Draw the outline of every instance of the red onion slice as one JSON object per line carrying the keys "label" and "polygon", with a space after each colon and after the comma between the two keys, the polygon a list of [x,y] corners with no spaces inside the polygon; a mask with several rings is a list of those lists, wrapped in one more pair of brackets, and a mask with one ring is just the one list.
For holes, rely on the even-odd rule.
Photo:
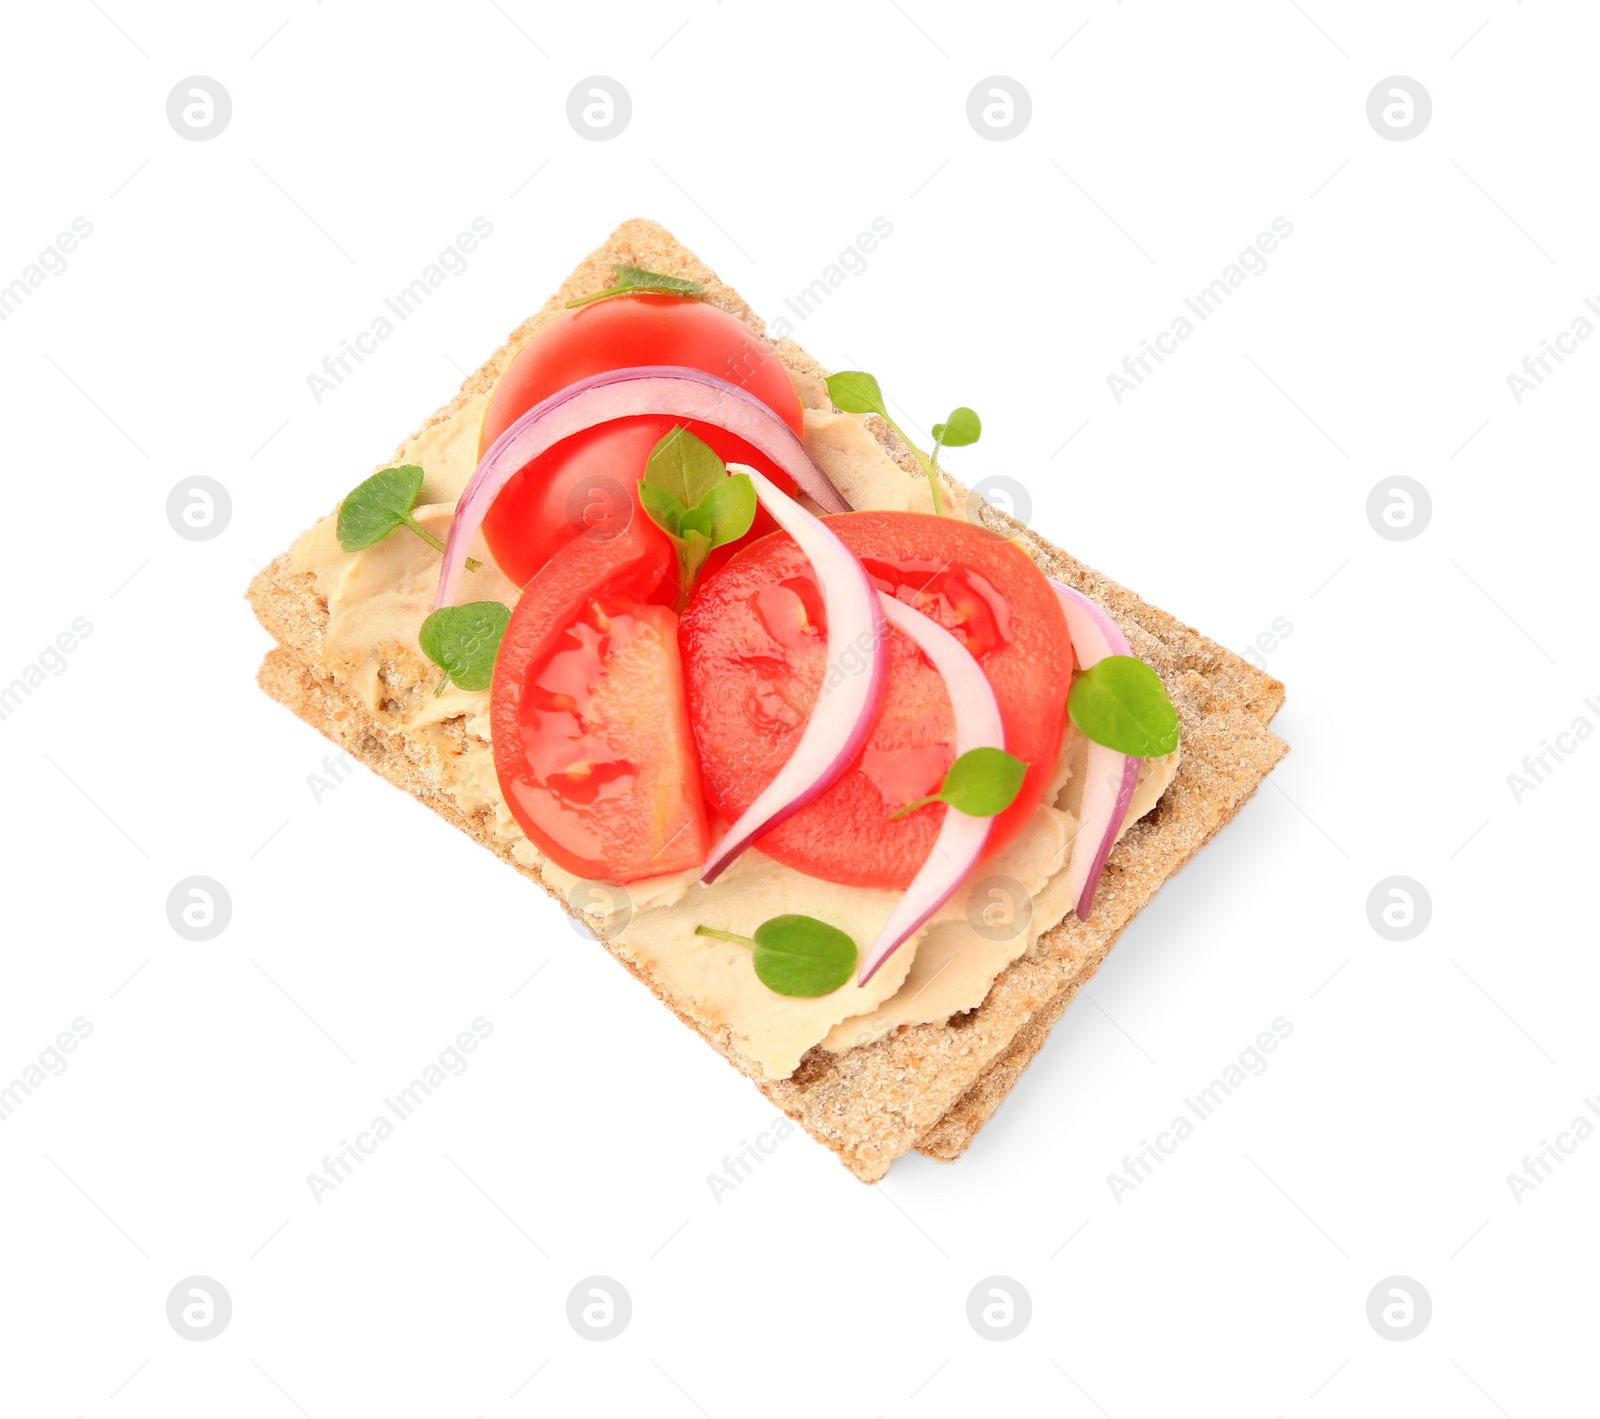
{"label": "red onion slice", "polygon": [[[1089,919],[1096,887],[1130,806],[1138,776],[1139,760],[1088,740],[1080,821],[1065,874],[1068,892],[1077,896],[1076,913],[1080,920]],[[1109,655],[1131,655],[1129,644],[1114,620],[1096,603],[1082,593],[1052,579],[1065,615],[1079,668],[1087,669]]]}
{"label": "red onion slice", "polygon": [[[1081,825],[1073,846],[1073,861],[1068,865],[1068,891],[1078,886],[1080,871],[1083,880],[1075,912],[1080,920],[1088,921],[1097,885],[1129,809],[1137,783],[1139,760],[1089,741]],[[1079,857],[1086,859],[1080,868]]]}
{"label": "red onion slice", "polygon": [[[932,848],[861,965],[857,985],[865,985],[884,962],[950,898],[978,862],[989,837],[993,818],[972,817],[948,805]],[[880,592],[883,613],[892,625],[913,639],[944,680],[955,716],[955,757],[980,747],[1005,748],[1003,723],[994,691],[978,662],[956,638],[929,617]]]}
{"label": "red onion slice", "polygon": [[702,869],[701,880],[709,884],[755,839],[819,796],[848,767],[865,742],[876,719],[886,680],[885,636],[878,595],[857,558],[823,522],[779,490],[755,468],[735,463],[728,470],[749,476],[759,501],[808,558],[823,598],[827,625],[827,658],[822,687],[798,743],[786,762],[710,853]]}
{"label": "red onion slice", "polygon": [[779,467],[826,512],[850,511],[849,506],[808,455],[802,442],[773,410],[740,387],[700,370],[677,366],[641,366],[609,371],[569,385],[525,412],[502,433],[482,458],[458,501],[447,537],[435,605],[440,608],[453,602],[468,549],[496,496],[518,471],[563,439],[612,420],[639,415],[661,415],[713,425],[739,437]]}

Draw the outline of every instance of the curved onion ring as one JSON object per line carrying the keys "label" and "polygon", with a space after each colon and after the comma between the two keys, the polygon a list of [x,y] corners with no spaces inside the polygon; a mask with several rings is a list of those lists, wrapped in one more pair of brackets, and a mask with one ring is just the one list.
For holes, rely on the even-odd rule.
{"label": "curved onion ring", "polygon": [[728,470],[748,475],[760,502],[809,560],[823,598],[827,625],[827,658],[822,687],[796,746],[787,761],[712,850],[702,869],[701,880],[709,885],[754,838],[771,829],[825,791],[854,760],[877,718],[886,679],[885,634],[878,596],[859,560],[823,522],[782,492],[754,468],[735,463]]}
{"label": "curved onion ring", "polygon": [[[1137,780],[1140,760],[1088,740],[1084,791],[1079,824],[1066,871],[1066,887],[1077,896],[1076,914],[1081,921],[1089,919],[1096,887],[1129,810]],[[1052,580],[1068,624],[1078,666],[1086,670],[1108,655],[1131,655],[1130,647],[1119,627],[1099,605],[1079,591]]]}
{"label": "curved onion ring", "polygon": [[[932,848],[861,965],[857,983],[864,986],[883,963],[951,897],[977,863],[989,838],[993,818],[968,816],[948,804]],[[954,712],[956,757],[979,747],[1005,748],[1004,730],[996,696],[984,672],[967,649],[939,624],[908,606],[880,592],[883,613],[892,625],[913,639],[944,680]]]}
{"label": "curved onion ring", "polygon": [[463,491],[450,524],[434,608],[453,602],[468,549],[494,499],[515,474],[558,442],[597,425],[636,415],[659,415],[709,424],[736,435],[769,459],[827,512],[849,511],[848,505],[806,452],[803,443],[773,410],[740,387],[704,371],[678,366],[641,366],[609,371],[569,385],[526,411],[499,436],[480,461]]}

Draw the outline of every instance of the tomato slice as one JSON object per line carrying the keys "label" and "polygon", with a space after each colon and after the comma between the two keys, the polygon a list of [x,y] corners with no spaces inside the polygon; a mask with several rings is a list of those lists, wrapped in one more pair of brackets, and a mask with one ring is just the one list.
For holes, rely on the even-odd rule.
{"label": "tomato slice", "polygon": [[[785,367],[764,341],[738,318],[700,300],[663,295],[641,294],[612,297],[563,314],[519,353],[495,386],[480,438],[479,457],[509,425],[534,405],[572,383],[606,371],[638,365],[680,365],[715,374],[747,390],[775,411],[798,436],[803,430],[801,406]],[[642,515],[635,488],[654,444],[679,421],[724,459],[756,466],[786,492],[794,491],[791,479],[741,439],[703,424],[650,415],[614,421],[563,441],[516,474],[496,499],[483,524],[484,535],[499,567],[520,586],[574,536],[623,516]],[[774,531],[775,525],[763,511],[749,537]],[[713,567],[732,555],[732,546],[713,555]]]}
{"label": "tomato slice", "polygon": [[505,631],[494,674],[490,715],[495,761],[503,798],[529,838],[556,864],[582,877],[623,882],[698,866],[707,856],[709,841],[694,747],[687,719],[676,614],[650,601],[674,565],[674,555],[664,536],[641,516],[616,537],[579,537],[560,549],[526,585]]}
{"label": "tomato slice", "polygon": [[[917,513],[859,512],[828,517],[827,524],[861,560],[876,586],[935,619],[961,639],[982,666],[997,696],[1009,751],[1029,764],[1020,794],[994,822],[987,856],[1007,844],[1028,820],[1056,766],[1074,663],[1071,640],[1060,606],[1046,579],[1017,546],[972,523]],[[826,661],[824,606],[808,561],[786,533],[752,543],[697,587],[680,627],[690,708],[709,804],[730,821],[747,808],[791,754],[822,682]],[[755,842],[758,848],[793,868],[832,882],[887,888],[907,887],[930,851],[945,809],[936,803],[894,820],[892,813],[936,788],[953,757],[953,715],[943,681],[910,640],[889,627],[887,684],[881,714],[856,764],[814,801]]]}

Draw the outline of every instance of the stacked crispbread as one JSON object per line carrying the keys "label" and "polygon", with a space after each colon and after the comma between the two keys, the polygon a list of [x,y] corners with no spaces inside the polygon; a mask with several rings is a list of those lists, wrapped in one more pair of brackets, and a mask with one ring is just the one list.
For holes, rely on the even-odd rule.
{"label": "stacked crispbread", "polygon": [[[902,1027],[888,1038],[835,1055],[816,1047],[789,1079],[770,1079],[740,1052],[734,1036],[611,944],[607,947],[677,1013],[864,1181],[876,1181],[910,1148],[951,1160],[963,1150],[1017,1080],[1078,988],[1092,975],[1121,931],[1168,877],[1234,815],[1288,748],[1266,728],[1284,698],[1282,685],[1214,642],[1085,567],[1032,532],[987,509],[984,518],[1011,531],[1043,570],[1096,598],[1120,623],[1134,651],[1160,673],[1182,720],[1183,752],[1178,774],[1154,810],[1127,833],[1112,854],[1089,923],[1069,918],[1044,934],[1036,954],[1003,969],[981,1006],[942,1023]],[[464,720],[447,721],[440,733],[408,737],[401,718],[383,723],[323,656],[329,614],[310,574],[292,572],[286,553],[259,574],[248,592],[258,617],[279,643],[267,656],[258,677],[263,688],[315,728],[533,879],[571,911],[561,893],[517,855],[488,812],[466,813],[452,796],[468,731]],[[763,325],[740,298],[659,225],[632,220],[582,263],[539,313],[524,323],[421,429],[446,420],[474,396],[487,393],[518,351],[573,299],[607,287],[617,263],[703,281],[706,298],[761,331]],[[826,401],[821,368],[790,339],[773,344],[808,402]],[[909,478],[922,476],[896,437],[873,420],[874,432]],[[343,475],[331,481],[342,489],[355,479]]]}

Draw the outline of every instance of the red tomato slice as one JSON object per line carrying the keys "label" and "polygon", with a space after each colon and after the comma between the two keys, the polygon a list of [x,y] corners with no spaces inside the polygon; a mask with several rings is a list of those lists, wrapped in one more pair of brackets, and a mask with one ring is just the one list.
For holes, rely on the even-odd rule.
{"label": "red tomato slice", "polygon": [[585,878],[622,882],[698,866],[707,856],[709,841],[692,736],[689,730],[675,614],[665,606],[648,603],[676,562],[665,537],[641,516],[618,536],[577,538],[555,554],[529,581],[511,615],[497,658],[491,700],[492,737],[498,778],[506,803],[530,839],[556,864]]}
{"label": "red tomato slice", "polygon": [[[991,856],[1015,836],[1040,800],[1059,756],[1074,661],[1071,640],[1059,603],[1044,577],[1016,545],[965,521],[904,512],[859,512],[828,517],[827,524],[860,559],[878,587],[923,612],[957,635],[979,661],[997,695],[1009,751],[1029,766],[1018,798],[995,822],[986,853]],[[787,534],[776,534],[749,545],[695,590],[681,627],[690,709],[709,804],[730,821],[748,806],[790,756],[822,682],[826,660],[824,607],[807,560]],[[885,888],[906,888],[929,853],[946,808],[936,803],[896,820],[893,812],[936,788],[953,758],[953,712],[942,680],[914,644],[890,627],[888,677],[883,710],[856,765],[811,803],[755,843],[762,851],[793,868],[828,881]]]}
{"label": "red tomato slice", "polygon": [[[480,456],[508,426],[535,404],[573,383],[605,371],[639,365],[681,365],[715,374],[744,388],[775,411],[797,435],[803,432],[801,406],[785,367],[760,337],[728,312],[695,299],[647,294],[612,297],[563,314],[522,350],[495,385],[480,438]],[[642,515],[635,489],[653,445],[679,421],[725,460],[751,464],[789,493],[793,481],[741,439],[706,425],[658,416],[621,419],[563,441],[520,471],[497,497],[482,526],[497,565],[519,586],[579,532],[623,515]],[[776,526],[762,511],[749,537],[772,531]],[[731,555],[732,547],[714,554],[713,567]]]}

